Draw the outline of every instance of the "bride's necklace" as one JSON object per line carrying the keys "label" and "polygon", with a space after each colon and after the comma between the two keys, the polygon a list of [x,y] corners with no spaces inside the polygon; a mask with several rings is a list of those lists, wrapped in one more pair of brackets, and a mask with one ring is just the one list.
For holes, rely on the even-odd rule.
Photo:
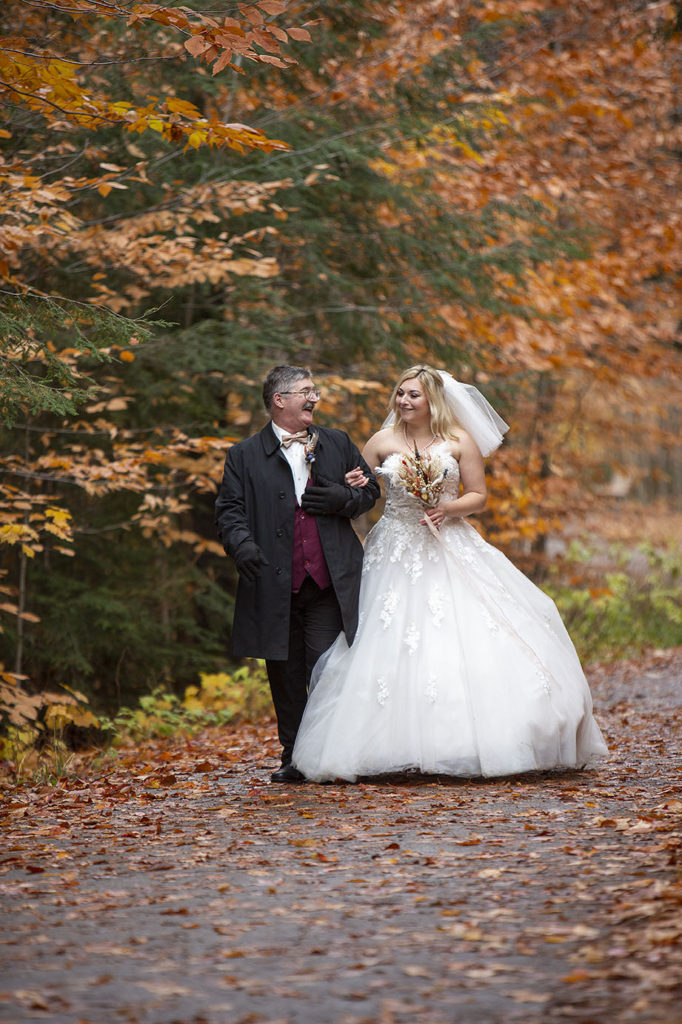
{"label": "bride's necklace", "polygon": [[433,433],[430,441],[419,450],[416,443],[416,440],[413,440],[413,445],[411,445],[408,439],[406,431],[406,427],[404,424],[403,431],[406,445],[410,450],[414,452],[416,458],[419,458],[420,454],[427,450],[435,442],[437,435]]}

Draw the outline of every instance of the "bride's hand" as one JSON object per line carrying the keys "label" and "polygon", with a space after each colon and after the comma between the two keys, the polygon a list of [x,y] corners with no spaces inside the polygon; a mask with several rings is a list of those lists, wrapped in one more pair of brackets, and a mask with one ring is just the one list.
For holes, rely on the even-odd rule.
{"label": "bride's hand", "polygon": [[445,512],[438,506],[426,509],[424,519],[421,521],[423,525],[427,525],[426,520],[428,518],[436,529],[440,529],[445,518]]}
{"label": "bride's hand", "polygon": [[345,474],[345,482],[347,486],[363,488],[368,484],[368,478],[359,467],[357,467]]}
{"label": "bride's hand", "polygon": [[440,502],[438,506],[427,508],[425,512],[425,516],[421,523],[426,526],[426,517],[428,517],[435,528],[439,530],[446,519],[453,521],[459,521],[462,517],[459,508],[456,502]]}

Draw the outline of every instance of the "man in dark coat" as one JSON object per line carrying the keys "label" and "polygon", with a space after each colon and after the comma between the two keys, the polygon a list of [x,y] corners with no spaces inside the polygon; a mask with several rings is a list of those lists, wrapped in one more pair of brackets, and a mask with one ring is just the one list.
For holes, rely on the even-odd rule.
{"label": "man in dark coat", "polygon": [[[303,777],[291,764],[292,750],[306,701],[313,665],[343,629],[350,645],[356,633],[363,549],[350,520],[372,508],[379,494],[378,483],[347,434],[335,429],[312,427],[314,411],[320,396],[306,367],[274,366],[263,384],[263,401],[272,419],[260,432],[233,446],[227,453],[222,483],[216,504],[218,534],[227,554],[234,559],[239,575],[232,636],[232,653],[239,657],[265,658],[282,748],[282,765],[271,777],[276,782],[300,782]],[[346,475],[359,467],[367,480],[365,486],[353,487],[346,484]]]}

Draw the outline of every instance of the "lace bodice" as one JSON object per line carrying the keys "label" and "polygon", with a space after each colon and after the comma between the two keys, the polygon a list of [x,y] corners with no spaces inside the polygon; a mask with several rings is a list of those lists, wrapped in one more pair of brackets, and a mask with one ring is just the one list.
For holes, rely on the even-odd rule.
{"label": "lace bodice", "polygon": [[[410,582],[415,583],[421,578],[425,562],[439,562],[443,554],[440,542],[422,522],[424,515],[424,504],[407,491],[399,478],[401,453],[393,453],[387,457],[377,471],[384,481],[386,493],[386,504],[382,517],[370,533],[366,542],[363,566],[363,575],[379,563],[387,559],[392,563],[400,564]],[[447,442],[443,442],[435,447],[434,451],[444,462],[447,474],[441,500],[454,500],[459,494],[459,465],[447,450]],[[461,528],[472,529],[461,520],[450,519],[445,522],[441,531],[450,534]],[[390,598],[385,613],[390,615]]]}
{"label": "lace bodice", "polygon": [[[413,522],[419,525],[424,513],[424,504],[407,491],[399,478],[399,470],[402,457],[402,453],[393,453],[386,458],[378,471],[385,483],[386,497],[385,517],[394,518],[407,525]],[[441,500],[454,500],[458,497],[460,479],[458,462],[450,454],[447,449],[447,442],[442,442],[433,449],[434,455],[442,460],[447,473]]]}

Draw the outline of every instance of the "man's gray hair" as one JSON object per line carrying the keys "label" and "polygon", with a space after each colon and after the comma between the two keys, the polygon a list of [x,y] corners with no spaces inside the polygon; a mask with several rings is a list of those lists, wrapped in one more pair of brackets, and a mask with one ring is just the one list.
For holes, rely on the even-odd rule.
{"label": "man's gray hair", "polygon": [[311,379],[311,373],[309,368],[289,365],[279,365],[272,368],[265,379],[263,385],[263,400],[266,410],[270,410],[275,393],[288,392],[296,382],[303,379]]}

